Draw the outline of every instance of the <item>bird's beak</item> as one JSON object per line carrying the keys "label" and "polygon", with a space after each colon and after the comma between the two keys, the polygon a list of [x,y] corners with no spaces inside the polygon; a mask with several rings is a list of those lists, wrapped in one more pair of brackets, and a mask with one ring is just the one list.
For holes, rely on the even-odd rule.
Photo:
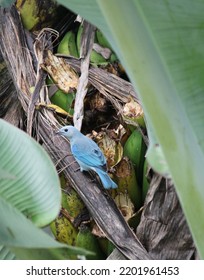
{"label": "bird's beak", "polygon": [[61,131],[59,130],[58,130],[54,133],[60,135],[61,135]]}

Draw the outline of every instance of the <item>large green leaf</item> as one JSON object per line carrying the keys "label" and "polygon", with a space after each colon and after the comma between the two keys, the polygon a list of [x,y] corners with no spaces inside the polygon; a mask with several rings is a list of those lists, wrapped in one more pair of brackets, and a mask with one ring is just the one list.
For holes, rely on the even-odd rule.
{"label": "large green leaf", "polygon": [[[25,133],[2,120],[0,120],[0,169],[2,172],[0,173],[0,197],[22,212],[34,222],[37,226],[43,226],[51,222],[57,215],[60,209],[61,199],[61,195],[59,179],[53,163],[47,154],[40,145]],[[6,176],[1,176],[5,172]]]}
{"label": "large green leaf", "polygon": [[204,164],[204,111],[203,107],[204,101],[204,78],[204,55],[203,51],[204,37],[204,23],[203,19],[204,1],[179,0],[131,0],[127,1],[121,0],[98,1],[90,0],[85,2],[74,0],[62,1],[64,4],[102,29],[110,41],[125,67],[130,78],[138,93],[151,126],[163,152],[178,193],[182,206],[201,257],[204,258],[204,241],[203,237],[204,227],[204,221],[199,218],[204,216],[204,190],[203,186],[204,178],[203,168]]}
{"label": "large green leaf", "polygon": [[0,6],[4,7],[8,7],[12,5],[14,2],[14,0],[0,0]]}
{"label": "large green leaf", "polygon": [[12,253],[10,251],[6,246],[0,246],[0,260],[11,260],[15,259],[15,255]]}
{"label": "large green leaf", "polygon": [[0,245],[0,259],[11,259],[15,258],[22,259],[69,259],[78,255],[86,255],[91,253],[86,250],[62,244],[56,241],[42,230],[35,226],[29,219],[30,219],[38,226],[43,226],[51,222],[57,215],[59,211],[61,203],[61,191],[58,176],[54,166],[50,158],[40,145],[25,133],[15,127],[0,119]]}
{"label": "large green leaf", "polygon": [[13,258],[13,255],[9,252],[7,248],[9,248],[11,252],[13,252],[18,259],[68,259],[73,256],[91,254],[86,250],[75,247],[65,245],[60,243],[56,241],[42,230],[38,228],[29,220],[17,209],[13,207],[3,199],[0,197],[0,211],[1,215],[0,217],[1,221],[0,232],[0,244],[3,244],[8,247],[0,247],[0,258],[9,259]]}

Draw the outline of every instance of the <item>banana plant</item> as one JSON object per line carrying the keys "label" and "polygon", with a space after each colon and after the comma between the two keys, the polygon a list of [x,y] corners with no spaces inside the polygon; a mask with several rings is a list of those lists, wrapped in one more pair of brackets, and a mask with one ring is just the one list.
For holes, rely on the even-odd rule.
{"label": "banana plant", "polygon": [[114,49],[125,68],[141,100],[145,115],[153,131],[156,141],[159,145],[173,181],[194,240],[201,258],[204,259],[204,241],[203,237],[204,227],[204,220],[199,218],[204,216],[204,174],[203,170],[204,162],[204,97],[203,93],[204,89],[204,56],[203,47],[204,41],[203,30],[203,18],[204,2],[187,0],[157,0],[153,1],[147,0],[111,0],[107,1],[99,0],[60,0],[59,2],[83,17],[101,29]]}

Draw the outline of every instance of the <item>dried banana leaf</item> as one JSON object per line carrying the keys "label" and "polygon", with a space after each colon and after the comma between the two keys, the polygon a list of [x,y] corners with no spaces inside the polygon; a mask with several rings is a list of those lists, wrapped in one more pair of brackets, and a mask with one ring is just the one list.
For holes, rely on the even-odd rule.
{"label": "dried banana leaf", "polygon": [[162,179],[156,175],[154,175],[150,189],[147,195],[140,223],[137,229],[137,235],[153,259],[185,260],[194,258],[196,251],[190,232],[181,208],[175,189],[170,180]]}

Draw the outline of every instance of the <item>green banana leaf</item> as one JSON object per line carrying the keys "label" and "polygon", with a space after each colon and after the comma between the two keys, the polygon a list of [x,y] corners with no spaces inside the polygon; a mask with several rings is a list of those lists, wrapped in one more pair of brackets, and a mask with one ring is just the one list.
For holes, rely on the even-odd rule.
{"label": "green banana leaf", "polygon": [[13,126],[2,120],[0,120],[0,168],[1,172],[0,175],[5,171],[6,176],[1,176],[0,185],[0,197],[22,212],[38,226],[44,226],[51,222],[56,217],[59,212],[61,203],[61,195],[60,184],[58,176],[54,166],[51,160],[45,151],[40,146],[40,145],[25,133]]}
{"label": "green banana leaf", "polygon": [[15,259],[15,255],[12,253],[10,251],[6,246],[0,246],[0,260],[11,260]]}
{"label": "green banana leaf", "polygon": [[14,3],[14,0],[0,0],[0,6],[4,7],[8,7]]}
{"label": "green banana leaf", "polygon": [[[0,218],[1,222],[0,233],[0,244],[4,244],[6,246],[2,252],[2,256],[6,258],[12,257],[11,252],[19,259],[68,259],[72,256],[82,255],[86,255],[91,252],[83,249],[62,244],[56,241],[42,230],[38,228],[29,220],[17,209],[10,204],[5,201],[4,199],[0,198]],[[10,252],[6,250],[6,248],[9,248]]]}
{"label": "green banana leaf", "polygon": [[166,160],[170,174],[176,186],[177,192],[196,245],[201,258],[204,259],[204,241],[203,237],[204,227],[204,220],[199,217],[204,217],[204,174],[203,170],[204,162],[204,93],[204,54],[203,50],[204,40],[204,23],[203,19],[204,1],[194,0],[131,0],[127,1],[121,0],[94,0],[83,1],[77,0],[60,0],[59,2],[96,25],[104,32],[124,66],[141,100],[145,113],[157,139]]}
{"label": "green banana leaf", "polygon": [[23,259],[68,259],[72,256],[81,255],[88,255],[89,251],[75,247],[67,246],[56,241],[37,226],[44,226],[51,222],[59,213],[61,202],[61,193],[59,179],[53,163],[47,154],[40,145],[25,133],[0,118],[0,245],[0,259],[12,259],[16,258]]}

